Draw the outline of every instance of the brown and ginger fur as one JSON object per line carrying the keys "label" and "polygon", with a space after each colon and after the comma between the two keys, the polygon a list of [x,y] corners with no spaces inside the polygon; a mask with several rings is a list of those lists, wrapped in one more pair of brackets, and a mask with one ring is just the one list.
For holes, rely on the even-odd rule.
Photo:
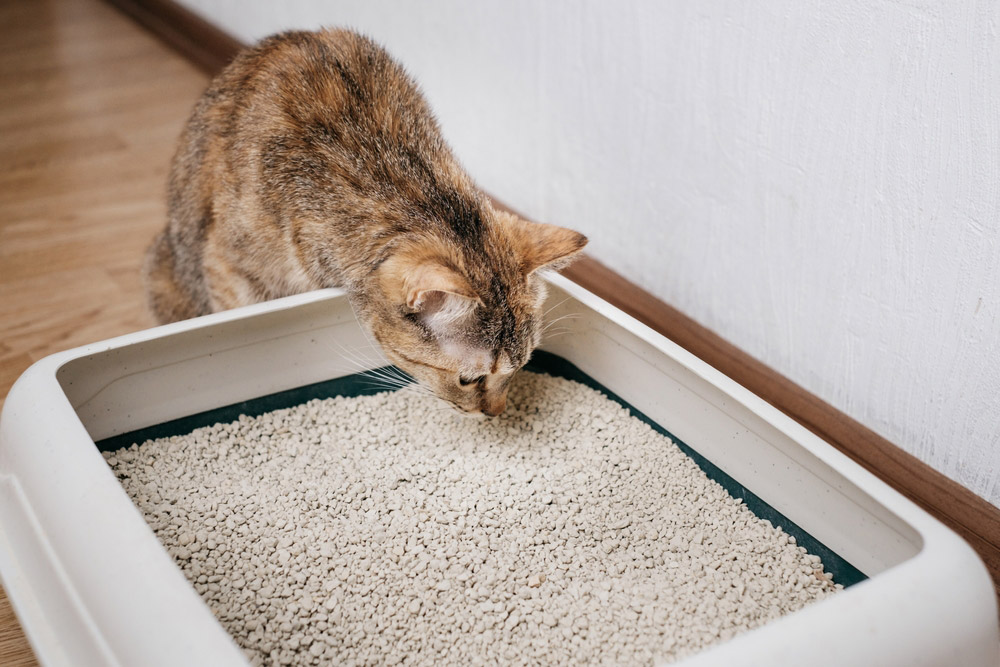
{"label": "brown and ginger fur", "polygon": [[169,322],[323,287],[344,287],[359,317],[392,361],[464,411],[494,415],[503,410],[508,382],[538,343],[544,286],[535,270],[565,263],[585,245],[587,238],[569,229],[527,222],[494,208],[454,158],[418,88],[397,63],[373,41],[346,30],[280,33],[243,52],[214,80],[196,106],[185,129],[169,176],[168,223],[147,252],[145,275],[150,306],[158,321]]}

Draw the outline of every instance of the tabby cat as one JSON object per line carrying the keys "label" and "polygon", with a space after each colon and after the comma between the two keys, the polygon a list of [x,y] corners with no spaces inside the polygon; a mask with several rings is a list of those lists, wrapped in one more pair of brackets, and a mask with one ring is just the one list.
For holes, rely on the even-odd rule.
{"label": "tabby cat", "polygon": [[168,190],[168,223],[147,251],[144,274],[149,303],[156,318],[164,323],[333,285],[346,290],[357,314],[391,361],[462,411],[496,416],[504,409],[508,384],[539,342],[545,288],[536,271],[565,265],[588,241],[575,231],[551,225],[531,223],[493,207],[452,155],[424,98],[404,69],[373,41],[346,29],[276,34],[240,54],[209,86],[190,116],[172,164]]}

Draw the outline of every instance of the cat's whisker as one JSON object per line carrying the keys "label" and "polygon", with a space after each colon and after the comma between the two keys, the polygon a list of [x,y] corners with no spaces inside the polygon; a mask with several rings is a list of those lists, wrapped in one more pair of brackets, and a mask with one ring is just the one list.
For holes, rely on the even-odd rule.
{"label": "cat's whisker", "polygon": [[350,369],[354,374],[374,378],[390,381],[394,383],[398,382],[398,378],[385,373],[379,368],[373,368],[364,365],[356,364],[355,367]]}
{"label": "cat's whisker", "polygon": [[[377,370],[378,374],[386,379],[395,383],[401,388],[413,387],[415,391],[419,390],[431,396],[435,396],[432,392],[421,384],[415,379],[397,367],[387,360],[384,360],[379,368],[372,370]],[[375,347],[366,333],[364,334],[369,341],[369,346],[384,359],[384,357]]]}
{"label": "cat's whisker", "polygon": [[368,371],[356,374],[362,379],[369,382],[377,382],[387,386],[398,387],[408,386],[409,385],[393,377]]}
{"label": "cat's whisker", "polygon": [[392,365],[389,366],[382,366],[368,369],[363,372],[379,376],[403,385],[414,383],[414,379],[404,374]]}
{"label": "cat's whisker", "polygon": [[557,329],[552,329],[551,331],[547,331],[542,334],[542,339],[547,340],[555,336],[562,336],[563,334],[567,334],[574,331],[568,327],[560,327]]}
{"label": "cat's whisker", "polygon": [[429,388],[420,383],[416,381],[410,381],[405,382],[404,386],[411,388],[413,392],[417,392],[422,393],[426,395],[432,396],[436,395]]}
{"label": "cat's whisker", "polygon": [[373,364],[368,360],[360,358],[358,354],[350,350],[337,340],[332,340],[333,345],[328,346],[334,352],[338,354],[341,360],[347,362],[351,366],[351,370],[364,371],[371,369]]}
{"label": "cat's whisker", "polygon": [[374,360],[363,356],[361,351],[352,351],[335,339],[334,344],[339,348],[341,359],[349,363],[360,374],[377,380],[380,386],[396,390],[413,384],[413,379],[403,374],[400,370],[380,359]]}
{"label": "cat's whisker", "polygon": [[[381,349],[374,341],[369,331],[363,325],[359,330],[367,344],[367,348],[357,348],[353,354],[354,358],[360,358],[371,365],[386,366],[391,364]],[[363,320],[352,302],[348,304],[358,322],[362,322]],[[345,353],[350,352],[340,342],[335,340],[338,345]],[[362,353],[370,350],[374,357],[363,357]]]}
{"label": "cat's whisker", "polygon": [[351,350],[344,348],[344,353],[355,362],[368,368],[379,368],[390,364],[390,362],[383,357],[379,356],[367,356],[365,348],[358,348]]}
{"label": "cat's whisker", "polygon": [[[380,346],[376,344],[372,334],[365,327],[361,327],[361,332],[363,336],[368,343],[369,347],[375,352],[375,354],[381,358],[386,358]],[[362,321],[355,309],[355,317],[358,318],[358,321]],[[352,310],[354,309],[353,303],[351,304]],[[386,360],[387,364],[389,361],[387,358]]]}
{"label": "cat's whisker", "polygon": [[377,393],[394,392],[398,390],[393,387],[375,383],[364,385],[366,389],[366,393]]}
{"label": "cat's whisker", "polygon": [[542,330],[543,333],[550,328],[556,324],[564,320],[569,320],[578,318],[581,315],[578,313],[571,313],[562,316],[551,321],[546,323]]}
{"label": "cat's whisker", "polygon": [[544,311],[542,316],[543,322],[545,317],[551,312],[559,307],[569,301],[571,297],[567,297],[558,303],[550,307]]}
{"label": "cat's whisker", "polygon": [[418,383],[412,383],[403,388],[410,390],[412,393],[440,400],[443,400],[428,388]]}
{"label": "cat's whisker", "polygon": [[408,383],[412,383],[416,382],[416,380],[394,365],[391,365],[386,368],[390,375],[397,377],[400,381]]}
{"label": "cat's whisker", "polygon": [[407,385],[394,387],[389,389],[390,390],[400,394],[423,398],[429,398],[435,401],[440,401],[439,397],[427,391],[425,388],[409,384]]}
{"label": "cat's whisker", "polygon": [[370,375],[362,376],[361,381],[370,386],[385,387],[389,389],[401,389],[409,385],[407,385],[396,382],[381,377]]}
{"label": "cat's whisker", "polygon": [[371,363],[366,363],[358,359],[346,348],[338,342],[337,344],[340,348],[341,354],[340,359],[348,363],[349,369],[361,375],[380,378],[393,383],[401,383],[404,379],[386,370],[390,367],[382,366],[373,367]]}
{"label": "cat's whisker", "polygon": [[374,368],[369,364],[358,360],[352,352],[338,342],[336,342],[342,354],[342,359],[352,365],[357,375],[361,376],[361,382],[368,387],[386,391],[403,392],[417,396],[423,396],[440,399],[435,393],[393,365],[382,365]]}
{"label": "cat's whisker", "polygon": [[427,387],[412,378],[406,377],[401,377],[389,376],[388,381],[401,391],[406,391],[409,393],[428,396],[437,398],[436,394]]}
{"label": "cat's whisker", "polygon": [[393,387],[398,389],[410,386],[412,383],[403,381],[390,375],[381,374],[369,371],[370,372],[361,373],[360,375],[380,382],[386,386]]}

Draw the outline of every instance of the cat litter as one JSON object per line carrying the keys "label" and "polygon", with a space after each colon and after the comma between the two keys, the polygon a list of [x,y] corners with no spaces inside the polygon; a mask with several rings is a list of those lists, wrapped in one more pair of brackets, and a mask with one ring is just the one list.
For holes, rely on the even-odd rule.
{"label": "cat litter", "polygon": [[104,453],[108,463],[180,568],[255,665],[384,664],[447,665],[497,664],[647,664],[678,659],[835,593],[841,587],[793,538],[757,517],[707,476],[668,439],[595,390],[569,380],[522,371],[514,381],[507,410],[497,420],[477,421],[460,415],[416,387],[367,396],[327,399]]}

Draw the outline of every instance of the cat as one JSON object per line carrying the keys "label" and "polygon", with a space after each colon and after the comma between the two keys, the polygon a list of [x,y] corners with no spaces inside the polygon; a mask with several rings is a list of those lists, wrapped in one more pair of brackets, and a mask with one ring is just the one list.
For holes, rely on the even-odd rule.
{"label": "cat", "polygon": [[143,273],[150,310],[159,322],[165,323],[320,288],[343,287],[361,321],[392,362],[463,412],[493,416],[502,413],[511,376],[526,363],[540,340],[545,285],[537,271],[561,267],[574,259],[588,241],[584,235],[563,227],[529,222],[493,206],[453,156],[424,97],[404,69],[373,40],[348,30],[333,29],[314,32],[296,31],[277,34],[240,53],[211,83],[191,113],[172,163],[168,186],[168,223],[147,251]]}

